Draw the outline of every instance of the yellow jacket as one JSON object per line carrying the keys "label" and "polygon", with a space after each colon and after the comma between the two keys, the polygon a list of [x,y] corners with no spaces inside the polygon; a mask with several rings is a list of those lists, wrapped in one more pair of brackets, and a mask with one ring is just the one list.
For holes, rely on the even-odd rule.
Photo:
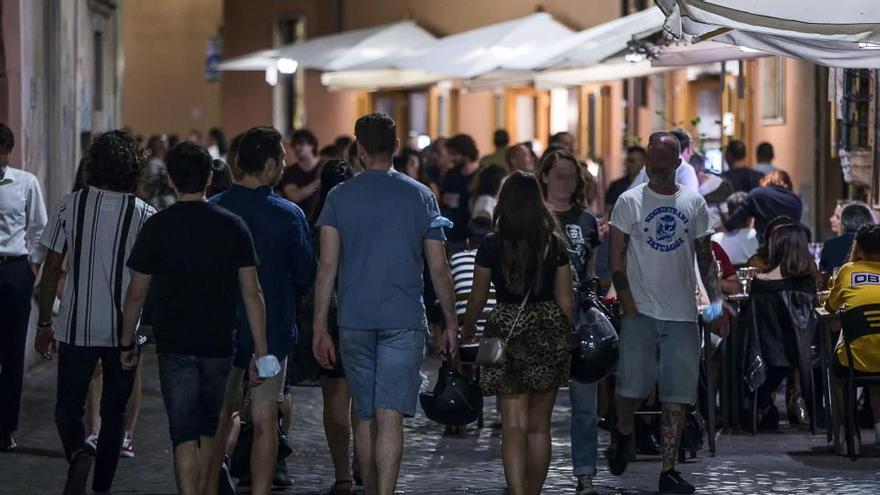
{"label": "yellow jacket", "polygon": [[[841,267],[836,278],[832,280],[832,285],[826,308],[830,312],[837,312],[842,307],[850,309],[865,305],[880,303],[880,262],[861,261],[847,263]],[[878,332],[863,336],[852,341],[851,346],[856,370],[866,372],[880,372],[880,328]],[[835,350],[841,365],[848,366],[848,361],[841,334]],[[880,310],[876,316],[877,326],[880,327]],[[875,319],[869,315],[870,321]]]}

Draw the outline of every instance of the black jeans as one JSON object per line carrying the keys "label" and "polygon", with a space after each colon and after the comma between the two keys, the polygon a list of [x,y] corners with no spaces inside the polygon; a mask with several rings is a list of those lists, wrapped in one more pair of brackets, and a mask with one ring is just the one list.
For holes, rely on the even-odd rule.
{"label": "black jeans", "polygon": [[57,401],[55,411],[55,420],[67,459],[71,460],[76,453],[85,448],[85,431],[83,421],[85,401],[88,393],[89,385],[96,363],[100,359],[102,363],[103,388],[100,406],[101,428],[97,445],[93,490],[99,492],[109,492],[117,466],[123,437],[127,403],[133,387],[135,371],[122,369],[120,361],[120,352],[117,348],[103,347],[80,347],[59,342],[58,359]]}
{"label": "black jeans", "polygon": [[26,259],[0,264],[0,434],[12,433],[18,426],[21,398],[24,360],[29,318],[31,310],[31,298],[34,282],[34,277]]}

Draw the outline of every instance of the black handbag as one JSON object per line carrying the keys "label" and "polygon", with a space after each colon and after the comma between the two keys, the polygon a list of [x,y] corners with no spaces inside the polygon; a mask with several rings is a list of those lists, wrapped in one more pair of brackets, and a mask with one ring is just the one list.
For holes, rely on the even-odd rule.
{"label": "black handbag", "polygon": [[595,383],[614,371],[619,357],[618,340],[618,335],[613,325],[603,309],[605,309],[598,300],[593,297],[583,297],[576,308],[571,361],[571,379],[583,383]]}

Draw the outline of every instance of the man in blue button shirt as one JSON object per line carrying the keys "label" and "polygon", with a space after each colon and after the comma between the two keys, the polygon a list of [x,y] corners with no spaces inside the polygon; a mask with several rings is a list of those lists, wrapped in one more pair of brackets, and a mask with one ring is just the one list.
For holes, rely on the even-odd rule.
{"label": "man in blue button shirt", "polygon": [[332,368],[336,358],[333,342],[328,332],[328,307],[338,272],[338,320],[343,366],[358,418],[356,432],[358,460],[369,495],[391,495],[396,485],[403,443],[402,418],[414,416],[421,379],[420,374],[427,330],[423,299],[423,254],[427,260],[430,274],[446,323],[442,347],[451,355],[457,349],[458,333],[451,276],[445,253],[443,223],[435,197],[427,187],[391,169],[391,159],[399,144],[394,121],[385,114],[370,114],[358,119],[355,128],[359,161],[365,165],[365,172],[334,187],[328,196],[319,219],[321,260],[315,295],[313,350],[318,361],[324,368]]}
{"label": "man in blue button shirt", "polygon": [[[272,127],[255,127],[246,132],[239,144],[237,164],[244,175],[241,181],[226,191],[211,198],[214,202],[241,217],[250,229],[260,263],[258,274],[266,305],[266,327],[268,351],[280,361],[282,372],[250,390],[251,418],[255,428],[251,460],[252,494],[268,494],[276,465],[278,404],[283,401],[287,355],[293,350],[297,338],[295,322],[296,300],[312,286],[315,277],[316,265],[308,223],[301,208],[272,192],[282,173],[284,153],[281,134]],[[232,413],[240,408],[242,379],[253,351],[253,342],[245,312],[240,311],[237,336],[237,351],[229,379],[226,398],[219,431],[225,436]],[[218,452],[218,466],[223,456]]]}

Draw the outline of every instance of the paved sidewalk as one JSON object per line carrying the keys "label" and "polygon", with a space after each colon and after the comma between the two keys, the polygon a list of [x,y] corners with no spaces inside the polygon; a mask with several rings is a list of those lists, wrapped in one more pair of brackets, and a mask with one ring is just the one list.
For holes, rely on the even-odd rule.
{"label": "paved sidewalk", "polygon": [[[823,434],[812,438],[808,432],[789,430],[782,433],[753,436],[721,436],[718,441],[718,456],[713,458],[704,452],[696,459],[679,467],[687,478],[698,486],[698,494],[880,494],[880,452],[870,444],[866,448],[865,457],[855,463],[828,453]],[[398,493],[428,495],[458,493],[500,495],[505,493],[501,459],[499,431],[488,428],[475,431],[466,439],[441,437],[442,428],[420,415],[407,422],[406,446]],[[35,367],[27,376],[21,429],[17,434],[20,451],[14,454],[0,454],[0,495],[60,493],[63,487],[66,465],[52,418],[56,370],[53,362]],[[167,425],[159,390],[155,355],[149,352],[146,357],[144,400],[135,440],[136,458],[121,460],[114,488],[115,494],[163,495],[175,493]],[[321,399],[319,389],[299,388],[295,390],[295,418],[291,436],[294,453],[288,463],[296,484],[290,494],[324,494],[332,482],[333,474],[321,423]],[[574,494],[571,475],[568,428],[569,406],[567,391],[561,391],[553,419],[553,459],[544,494]],[[602,494],[638,494],[655,493],[660,460],[641,459],[632,464],[624,477],[610,476],[601,460],[597,482]],[[494,400],[487,403],[487,426],[495,420]],[[864,431],[863,438],[866,443],[873,443],[873,432]],[[607,445],[607,434],[600,432],[601,450]]]}

